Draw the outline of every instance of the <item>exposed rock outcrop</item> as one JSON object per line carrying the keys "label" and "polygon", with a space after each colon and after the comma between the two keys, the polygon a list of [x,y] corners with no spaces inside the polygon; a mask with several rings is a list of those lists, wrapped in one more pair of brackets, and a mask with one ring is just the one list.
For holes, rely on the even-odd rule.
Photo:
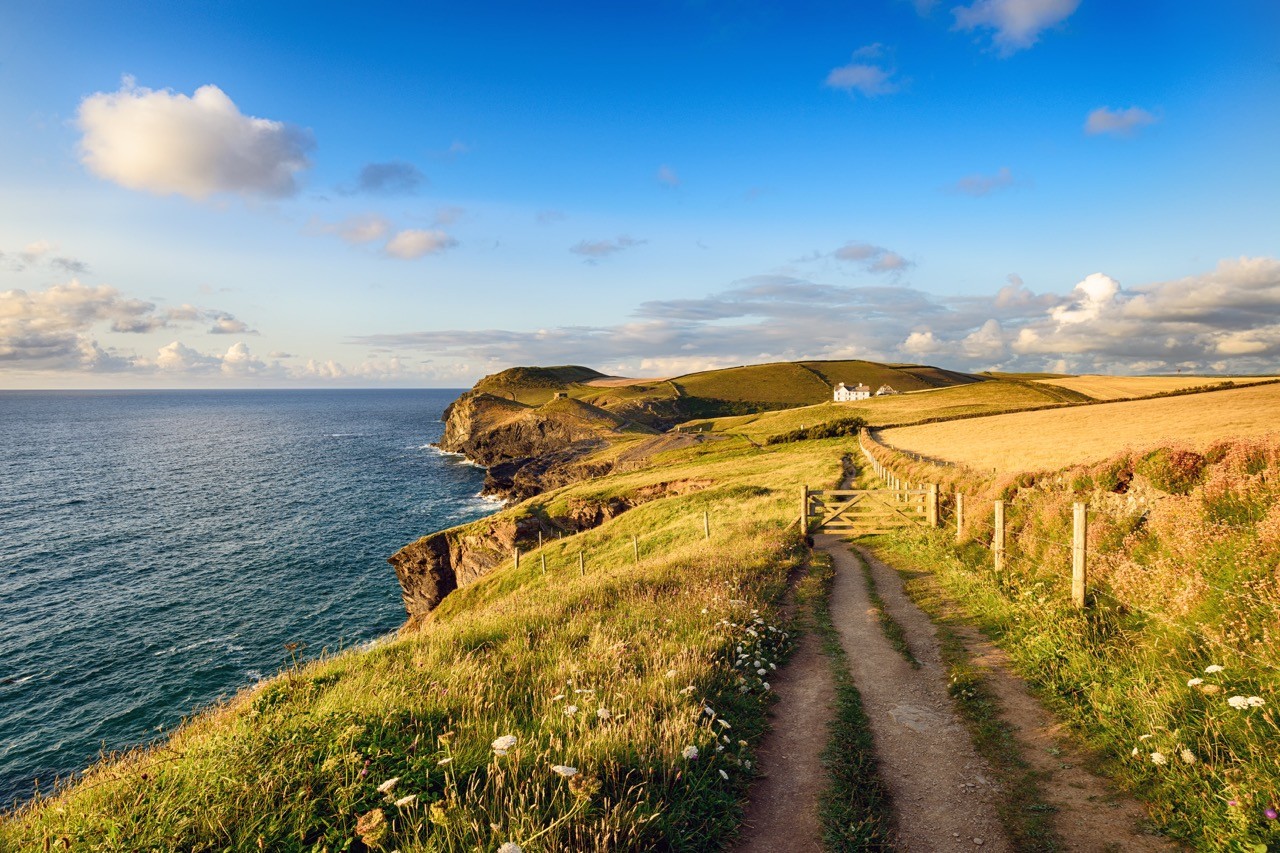
{"label": "exposed rock outcrop", "polygon": [[628,494],[596,500],[582,499],[570,500],[565,514],[553,517],[541,514],[541,507],[530,507],[520,516],[503,515],[428,535],[404,547],[388,560],[394,567],[402,589],[402,598],[412,624],[435,608],[444,597],[510,560],[516,547],[530,550],[537,545],[539,532],[549,539],[559,533],[574,533],[593,528],[636,506],[664,497],[702,490],[714,484],[708,479],[687,479],[644,486]]}

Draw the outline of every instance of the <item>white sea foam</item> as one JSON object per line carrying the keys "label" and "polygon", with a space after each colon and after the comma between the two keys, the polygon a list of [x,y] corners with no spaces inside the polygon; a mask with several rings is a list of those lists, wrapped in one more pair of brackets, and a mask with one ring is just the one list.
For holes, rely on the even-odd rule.
{"label": "white sea foam", "polygon": [[464,453],[445,451],[434,444],[429,444],[420,445],[417,449],[432,452],[439,456],[450,458],[461,464],[481,469],[485,469],[486,467],[468,458]]}

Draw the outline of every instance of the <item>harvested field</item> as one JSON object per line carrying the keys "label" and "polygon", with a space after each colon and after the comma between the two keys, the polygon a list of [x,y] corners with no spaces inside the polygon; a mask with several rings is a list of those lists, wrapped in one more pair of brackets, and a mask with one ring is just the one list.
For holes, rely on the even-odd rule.
{"label": "harvested field", "polygon": [[1280,384],[1173,397],[999,415],[990,417],[898,428],[884,431],[880,438],[893,447],[943,461],[964,464],[980,470],[996,469],[1007,472],[1058,468],[1103,459],[1129,447],[1139,448],[1178,443],[1206,446],[1218,439],[1237,436],[1255,436],[1280,432]]}
{"label": "harvested field", "polygon": [[1251,384],[1276,378],[1272,377],[1177,376],[1124,376],[1083,375],[1076,376],[1036,380],[1039,384],[1052,385],[1078,392],[1099,400],[1112,400],[1134,398],[1204,386],[1230,381],[1237,385]]}

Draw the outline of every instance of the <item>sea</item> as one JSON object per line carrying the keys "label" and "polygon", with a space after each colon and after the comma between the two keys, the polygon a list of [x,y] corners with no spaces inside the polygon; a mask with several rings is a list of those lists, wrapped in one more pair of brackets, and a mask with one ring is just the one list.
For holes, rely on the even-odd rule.
{"label": "sea", "polygon": [[155,741],[191,714],[299,660],[378,641],[405,621],[398,583],[386,557],[419,536],[492,513],[497,506],[479,497],[484,470],[430,446],[442,434],[441,414],[458,390],[259,390],[237,391],[0,392],[0,811],[51,787],[106,754]]}

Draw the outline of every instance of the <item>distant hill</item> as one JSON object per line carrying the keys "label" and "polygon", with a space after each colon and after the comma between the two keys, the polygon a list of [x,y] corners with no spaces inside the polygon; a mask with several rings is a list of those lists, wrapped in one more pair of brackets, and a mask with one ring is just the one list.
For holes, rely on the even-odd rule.
{"label": "distant hill", "polygon": [[926,365],[886,364],[860,360],[780,362],[696,372],[662,380],[638,380],[633,384],[611,382],[607,385],[590,385],[592,381],[611,377],[587,367],[573,365],[552,367],[516,367],[482,378],[472,390],[532,406],[541,406],[562,394],[610,412],[623,419],[661,429],[689,419],[741,415],[812,405],[831,400],[835,384],[866,384],[874,390],[886,384],[901,392],[925,390],[988,381],[988,378]]}

